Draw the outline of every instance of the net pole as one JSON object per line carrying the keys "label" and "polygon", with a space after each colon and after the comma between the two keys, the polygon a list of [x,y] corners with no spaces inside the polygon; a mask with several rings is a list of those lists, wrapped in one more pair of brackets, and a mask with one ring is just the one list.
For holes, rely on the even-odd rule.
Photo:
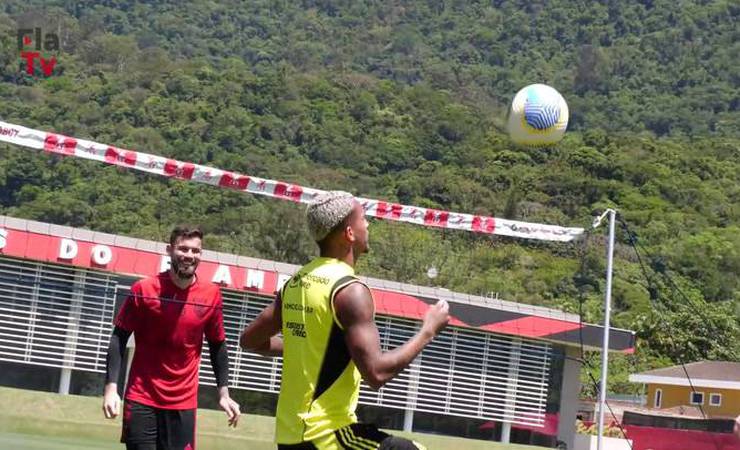
{"label": "net pole", "polygon": [[598,423],[597,450],[603,450],[603,445],[604,418],[607,386],[608,357],[610,326],[611,302],[612,274],[613,254],[615,235],[615,221],[616,211],[612,209],[608,209],[609,223],[609,232],[607,256],[606,283],[606,288],[604,304],[604,321],[601,376],[598,406],[599,410]]}

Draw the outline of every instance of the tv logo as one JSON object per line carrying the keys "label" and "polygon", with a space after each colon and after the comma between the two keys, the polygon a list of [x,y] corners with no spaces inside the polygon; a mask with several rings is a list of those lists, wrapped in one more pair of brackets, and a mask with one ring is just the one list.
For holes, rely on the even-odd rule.
{"label": "tv logo", "polygon": [[41,53],[42,48],[44,52],[55,52],[59,51],[59,37],[54,33],[44,33],[42,38],[42,29],[37,27],[35,28],[25,28],[17,30],[17,43],[21,58],[26,60],[26,73],[33,76],[36,72],[36,60],[38,59],[41,70],[46,77],[52,75],[57,62],[56,56],[53,56],[49,59],[44,58]]}

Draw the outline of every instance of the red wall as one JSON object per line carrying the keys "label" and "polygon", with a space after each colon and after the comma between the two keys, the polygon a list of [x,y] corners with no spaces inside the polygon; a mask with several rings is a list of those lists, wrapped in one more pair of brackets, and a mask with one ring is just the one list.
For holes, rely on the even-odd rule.
{"label": "red wall", "polygon": [[701,431],[669,429],[631,425],[624,425],[625,430],[629,439],[633,439],[633,450],[740,450],[740,440],[730,433],[713,433]]}

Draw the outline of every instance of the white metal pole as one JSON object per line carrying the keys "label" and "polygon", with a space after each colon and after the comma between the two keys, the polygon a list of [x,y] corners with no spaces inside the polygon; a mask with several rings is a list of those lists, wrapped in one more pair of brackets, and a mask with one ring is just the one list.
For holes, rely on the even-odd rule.
{"label": "white metal pole", "polygon": [[609,235],[607,257],[606,290],[605,296],[603,340],[602,353],[601,377],[598,408],[599,408],[597,444],[597,450],[602,450],[604,425],[604,414],[606,400],[608,363],[609,338],[610,330],[611,297],[613,253],[615,234],[615,220],[616,210],[608,209],[609,221]]}
{"label": "white metal pole", "polygon": [[[521,357],[521,347],[522,341],[519,339],[513,339],[509,351],[509,365],[507,379],[506,393],[507,397],[504,408],[504,413],[509,421],[516,414],[515,407],[520,383],[519,378],[519,373]],[[510,421],[502,422],[501,442],[506,444],[510,443],[511,425]]]}
{"label": "white metal pole", "polygon": [[420,377],[420,372],[423,354],[419,354],[409,367],[408,371],[409,375],[409,385],[407,391],[406,407],[404,413],[404,421],[403,430],[406,432],[413,432],[414,411],[417,406],[418,393]]}
{"label": "white metal pole", "polygon": [[64,395],[68,395],[70,390],[72,369],[66,367],[62,367],[60,373],[58,393]]}

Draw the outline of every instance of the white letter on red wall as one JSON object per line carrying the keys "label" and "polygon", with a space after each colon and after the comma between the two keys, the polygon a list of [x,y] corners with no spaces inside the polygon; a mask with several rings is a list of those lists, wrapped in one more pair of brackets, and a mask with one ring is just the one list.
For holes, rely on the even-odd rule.
{"label": "white letter on red wall", "polygon": [[103,266],[107,265],[112,259],[112,252],[110,248],[104,245],[95,245],[92,250],[92,258],[94,263],[98,265]]}
{"label": "white letter on red wall", "polygon": [[214,283],[228,285],[232,285],[232,280],[230,271],[228,266],[223,265],[219,265],[212,279],[213,284]]}
{"label": "white letter on red wall", "polygon": [[281,274],[279,274],[277,281],[276,292],[280,291],[285,283],[292,277],[291,275]]}
{"label": "white letter on red wall", "polygon": [[264,272],[259,270],[253,270],[247,269],[247,276],[245,286],[246,289],[257,288],[255,289],[262,290],[264,283]]}
{"label": "white letter on red wall", "polygon": [[78,246],[76,242],[70,239],[63,238],[60,243],[59,258],[66,260],[70,260],[74,259],[77,255],[78,251]]}
{"label": "white letter on red wall", "polygon": [[169,270],[171,266],[171,261],[169,256],[163,255],[160,260],[160,264],[159,273],[164,272]]}

